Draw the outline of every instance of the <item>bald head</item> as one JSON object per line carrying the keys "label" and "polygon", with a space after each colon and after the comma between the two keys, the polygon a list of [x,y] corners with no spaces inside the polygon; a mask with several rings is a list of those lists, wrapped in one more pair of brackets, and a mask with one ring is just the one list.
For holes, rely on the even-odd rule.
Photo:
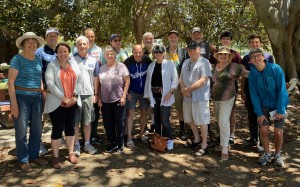
{"label": "bald head", "polygon": [[139,45],[134,45],[133,48],[132,52],[133,54],[134,60],[137,62],[141,62],[142,60],[143,54],[143,50],[142,46],[138,44]]}

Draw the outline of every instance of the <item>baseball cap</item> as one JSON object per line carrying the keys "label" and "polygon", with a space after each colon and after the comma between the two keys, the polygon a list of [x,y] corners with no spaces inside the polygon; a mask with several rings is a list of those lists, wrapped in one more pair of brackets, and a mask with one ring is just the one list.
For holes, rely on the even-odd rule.
{"label": "baseball cap", "polygon": [[196,41],[193,40],[189,42],[187,46],[188,49],[197,49],[195,48],[199,47],[199,43]]}
{"label": "baseball cap", "polygon": [[192,29],[192,33],[197,32],[201,32],[201,31],[200,27],[195,27]]}
{"label": "baseball cap", "polygon": [[164,47],[160,45],[156,45],[155,47],[154,45],[153,51],[154,53],[158,52],[162,52],[160,53],[165,52],[165,48]]}
{"label": "baseball cap", "polygon": [[55,33],[59,35],[60,34],[58,30],[59,29],[53,28],[48,28],[46,32],[46,36],[50,33]]}
{"label": "baseball cap", "polygon": [[179,35],[179,33],[175,30],[171,30],[168,34],[168,36],[172,34],[173,33],[177,35],[178,37]]}
{"label": "baseball cap", "polygon": [[116,37],[122,38],[121,37],[121,35],[119,34],[112,34],[110,37],[110,41],[114,40]]}

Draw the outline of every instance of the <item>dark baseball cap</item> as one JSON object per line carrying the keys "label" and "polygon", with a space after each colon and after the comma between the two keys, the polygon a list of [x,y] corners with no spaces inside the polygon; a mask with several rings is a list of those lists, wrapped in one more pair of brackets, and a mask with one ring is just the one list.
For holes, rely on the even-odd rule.
{"label": "dark baseball cap", "polygon": [[196,41],[193,40],[189,42],[187,46],[188,49],[197,49],[195,48],[199,47],[199,43]]}
{"label": "dark baseball cap", "polygon": [[158,52],[162,52],[160,53],[165,52],[165,48],[164,47],[160,45],[157,45],[153,47],[153,51],[154,53]]}
{"label": "dark baseball cap", "polygon": [[110,41],[114,40],[116,37],[122,38],[121,37],[121,35],[119,34],[112,34],[110,37]]}

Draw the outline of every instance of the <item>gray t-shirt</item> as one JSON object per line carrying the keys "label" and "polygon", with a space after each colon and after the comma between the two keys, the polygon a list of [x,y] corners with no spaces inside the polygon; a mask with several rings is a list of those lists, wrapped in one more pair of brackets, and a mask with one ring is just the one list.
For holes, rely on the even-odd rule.
{"label": "gray t-shirt", "polygon": [[101,89],[100,96],[102,102],[107,103],[112,103],[117,101],[121,99],[123,95],[125,83],[124,80],[124,76],[129,76],[129,72],[127,68],[123,63],[118,63],[118,61],[116,65],[112,67],[108,67],[107,64],[100,66],[99,77]]}
{"label": "gray t-shirt", "polygon": [[[182,79],[185,86],[186,87],[190,86],[200,79],[202,77],[211,77],[211,66],[208,60],[200,56],[197,60],[196,62],[192,62],[191,63],[190,58],[184,61],[181,72],[181,79]],[[210,99],[210,79],[208,79],[208,81],[202,86],[191,93],[192,97],[188,97],[184,96],[184,101],[189,102],[193,102],[206,101]]]}

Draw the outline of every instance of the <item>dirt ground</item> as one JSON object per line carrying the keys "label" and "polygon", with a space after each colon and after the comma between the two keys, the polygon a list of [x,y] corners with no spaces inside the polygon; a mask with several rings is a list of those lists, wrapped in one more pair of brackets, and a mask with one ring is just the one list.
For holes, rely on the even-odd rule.
{"label": "dirt ground", "polygon": [[[247,115],[245,108],[241,100],[238,100],[238,108],[236,114],[237,120],[235,145],[232,146],[229,153],[231,158],[227,161],[220,161],[220,153],[216,152],[213,148],[216,144],[215,139],[218,133],[218,128],[212,115],[212,128],[213,134],[209,154],[201,158],[194,157],[195,150],[183,147],[186,142],[179,140],[177,130],[179,129],[175,111],[172,112],[172,121],[174,133],[176,137],[174,148],[175,149],[164,154],[158,154],[152,151],[149,145],[136,140],[135,141],[137,148],[132,150],[125,148],[124,153],[118,153],[108,154],[103,152],[108,143],[101,124],[100,129],[101,135],[105,140],[103,145],[97,146],[100,152],[95,155],[90,155],[83,153],[79,158],[80,163],[74,166],[69,163],[66,148],[61,148],[60,154],[63,161],[63,168],[59,170],[53,169],[50,165],[44,166],[33,166],[33,172],[29,173],[23,173],[19,168],[16,159],[14,147],[5,147],[0,150],[0,186],[51,186],[55,187],[68,186],[294,186],[300,186],[300,151],[299,142],[300,108],[299,101],[291,97],[291,103],[288,108],[288,117],[286,126],[284,128],[284,143],[283,154],[286,160],[284,168],[275,167],[273,163],[263,166],[258,165],[256,162],[259,156],[255,148],[249,148],[247,149],[242,146],[242,140],[248,138]],[[134,134],[138,134],[138,116],[136,114]],[[50,140],[45,140],[46,146],[50,151]],[[51,161],[51,151],[44,157]]]}

